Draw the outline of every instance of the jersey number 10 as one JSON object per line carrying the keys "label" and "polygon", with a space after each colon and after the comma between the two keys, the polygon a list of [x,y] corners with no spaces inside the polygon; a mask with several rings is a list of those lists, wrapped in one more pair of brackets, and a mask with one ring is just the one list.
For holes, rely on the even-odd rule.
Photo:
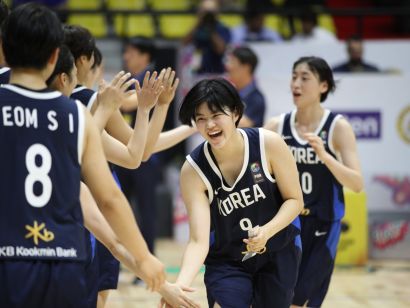
{"label": "jersey number 10", "polygon": [[[25,180],[25,194],[27,202],[32,206],[38,208],[44,207],[49,201],[51,197],[52,191],[52,182],[49,176],[52,164],[52,158],[50,152],[46,146],[37,143],[30,146],[26,153],[25,161],[28,174]],[[39,182],[42,186],[42,191],[40,195],[36,195],[34,192],[34,183]],[[37,155],[41,157],[41,165],[38,166],[36,163],[36,159]]]}
{"label": "jersey number 10", "polygon": [[308,172],[303,172],[301,175],[301,187],[304,194],[310,194],[312,191],[312,186],[313,182],[312,179],[312,175]]}

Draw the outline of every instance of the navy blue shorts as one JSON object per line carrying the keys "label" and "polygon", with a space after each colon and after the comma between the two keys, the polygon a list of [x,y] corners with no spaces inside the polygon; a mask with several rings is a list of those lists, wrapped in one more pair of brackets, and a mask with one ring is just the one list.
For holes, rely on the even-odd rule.
{"label": "navy blue shorts", "polygon": [[301,233],[303,250],[302,259],[300,266],[299,275],[295,290],[295,296],[292,303],[302,307],[307,301],[309,307],[320,307],[328,290],[332,273],[333,272],[337,246],[339,241],[341,229],[341,224],[340,220],[331,222],[320,220],[312,216],[301,216]]}
{"label": "navy blue shorts", "polygon": [[96,247],[97,251],[98,261],[98,270],[99,274],[98,281],[98,291],[108,290],[113,289],[117,289],[119,276],[120,266],[119,262],[110,252],[104,245],[97,241]]}
{"label": "navy blue shorts", "polygon": [[53,308],[58,307],[65,308],[71,307],[75,308],[80,307],[87,307],[87,294],[85,281],[84,262],[50,261],[26,260],[22,261],[14,260],[0,260],[0,307],[16,308],[19,307],[32,307]]}
{"label": "navy blue shorts", "polygon": [[98,292],[117,288],[119,275],[119,271],[120,267],[119,263],[105,247],[99,241],[95,239],[93,235],[87,231],[89,240],[87,243],[87,259],[85,267],[86,281],[88,297],[88,303],[89,307],[96,307],[98,296]]}
{"label": "navy blue shorts", "polygon": [[300,241],[300,237],[296,236],[295,243],[291,243],[281,250],[276,252],[272,252],[256,256],[244,262],[208,262],[206,266],[205,276],[204,278],[207,291],[208,305],[213,308],[216,302],[223,308],[249,308],[252,304],[252,308],[289,308],[293,297],[293,291],[296,283],[299,264],[301,256]]}

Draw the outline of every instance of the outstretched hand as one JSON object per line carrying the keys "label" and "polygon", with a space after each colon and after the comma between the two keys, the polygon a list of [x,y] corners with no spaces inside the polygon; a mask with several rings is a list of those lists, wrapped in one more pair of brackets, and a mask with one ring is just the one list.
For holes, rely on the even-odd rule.
{"label": "outstretched hand", "polygon": [[164,88],[163,84],[162,79],[165,73],[165,69],[163,69],[157,79],[157,73],[155,70],[151,75],[149,71],[146,72],[143,82],[142,88],[137,80],[136,85],[136,91],[138,98],[138,109],[146,109],[150,110],[155,106],[161,93],[163,92]]}
{"label": "outstretched hand", "polygon": [[106,108],[111,110],[115,110],[120,107],[122,102],[133,94],[133,90],[128,90],[130,86],[136,82],[136,80],[132,78],[130,79],[131,74],[121,71],[115,76],[111,82],[107,83],[103,80],[100,82],[97,97],[98,105],[102,108]]}
{"label": "outstretched hand", "polygon": [[159,305],[158,303],[158,308],[182,307],[191,308],[199,308],[200,305],[188,297],[184,292],[194,292],[195,289],[183,286],[180,286],[176,284],[170,283],[166,281],[165,283],[159,292],[162,296]]}
{"label": "outstretched hand", "polygon": [[143,280],[146,284],[148,290],[158,292],[162,287],[165,281],[165,276],[164,265],[155,257],[152,254],[148,254],[144,259],[136,263],[136,265],[134,269],[134,273]]}
{"label": "outstretched hand", "polygon": [[165,72],[165,74],[161,77],[164,88],[164,89],[159,97],[158,101],[159,105],[169,105],[172,101],[175,96],[176,90],[179,84],[179,78],[175,78],[176,74],[175,71],[168,67]]}

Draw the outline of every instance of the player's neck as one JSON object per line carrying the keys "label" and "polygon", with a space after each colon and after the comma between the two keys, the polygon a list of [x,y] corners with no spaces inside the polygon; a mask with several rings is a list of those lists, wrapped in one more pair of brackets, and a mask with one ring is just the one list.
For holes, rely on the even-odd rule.
{"label": "player's neck", "polygon": [[47,88],[46,81],[45,83],[46,78],[46,74],[44,71],[40,71],[35,69],[12,69],[11,71],[9,84],[15,84],[20,85],[30,89],[37,90],[41,90]]}
{"label": "player's neck", "polygon": [[238,153],[242,153],[243,152],[244,144],[244,140],[242,134],[238,131],[240,130],[235,129],[234,133],[232,135],[223,147],[218,149],[212,147],[212,151],[214,155],[218,162],[223,161],[221,160],[229,159],[238,155]]}
{"label": "player's neck", "polygon": [[297,109],[296,118],[296,122],[298,125],[305,126],[310,126],[313,124],[318,123],[320,122],[322,118],[324,113],[324,109],[321,105],[315,104],[315,105]]}

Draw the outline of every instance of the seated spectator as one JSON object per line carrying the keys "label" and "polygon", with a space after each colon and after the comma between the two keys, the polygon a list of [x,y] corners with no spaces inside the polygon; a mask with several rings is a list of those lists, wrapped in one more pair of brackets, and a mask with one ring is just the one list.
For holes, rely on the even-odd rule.
{"label": "seated spectator", "polygon": [[244,24],[238,26],[232,29],[232,44],[240,44],[244,42],[266,41],[273,42],[282,42],[282,37],[276,32],[264,26],[264,13],[259,9],[249,8],[244,14]]}
{"label": "seated spectator", "polygon": [[331,32],[319,26],[318,27],[317,17],[316,13],[309,9],[308,8],[300,17],[302,25],[302,33],[295,34],[291,41],[298,42],[313,42],[328,43],[337,42],[336,36]]}
{"label": "seated spectator", "polygon": [[367,63],[363,59],[363,43],[361,37],[356,35],[350,37],[346,42],[346,47],[347,53],[349,58],[347,62],[340,64],[333,68],[333,72],[381,72],[377,67]]}
{"label": "seated spectator", "polygon": [[184,39],[182,43],[186,44],[193,43],[196,48],[202,55],[201,63],[198,72],[202,74],[207,73],[211,73],[216,74],[224,72],[223,58],[227,45],[231,40],[231,34],[229,28],[224,25],[219,21],[217,16],[219,9],[218,4],[216,0],[203,0],[200,5],[198,15],[198,23]]}
{"label": "seated spectator", "polygon": [[264,97],[258,88],[254,76],[255,70],[258,63],[258,59],[255,53],[249,47],[239,47],[231,51],[233,52],[227,56],[226,69],[228,74],[228,78],[236,87],[242,100],[244,101],[245,105],[244,113],[239,123],[239,127],[261,127],[263,124],[265,113],[266,105]]}

